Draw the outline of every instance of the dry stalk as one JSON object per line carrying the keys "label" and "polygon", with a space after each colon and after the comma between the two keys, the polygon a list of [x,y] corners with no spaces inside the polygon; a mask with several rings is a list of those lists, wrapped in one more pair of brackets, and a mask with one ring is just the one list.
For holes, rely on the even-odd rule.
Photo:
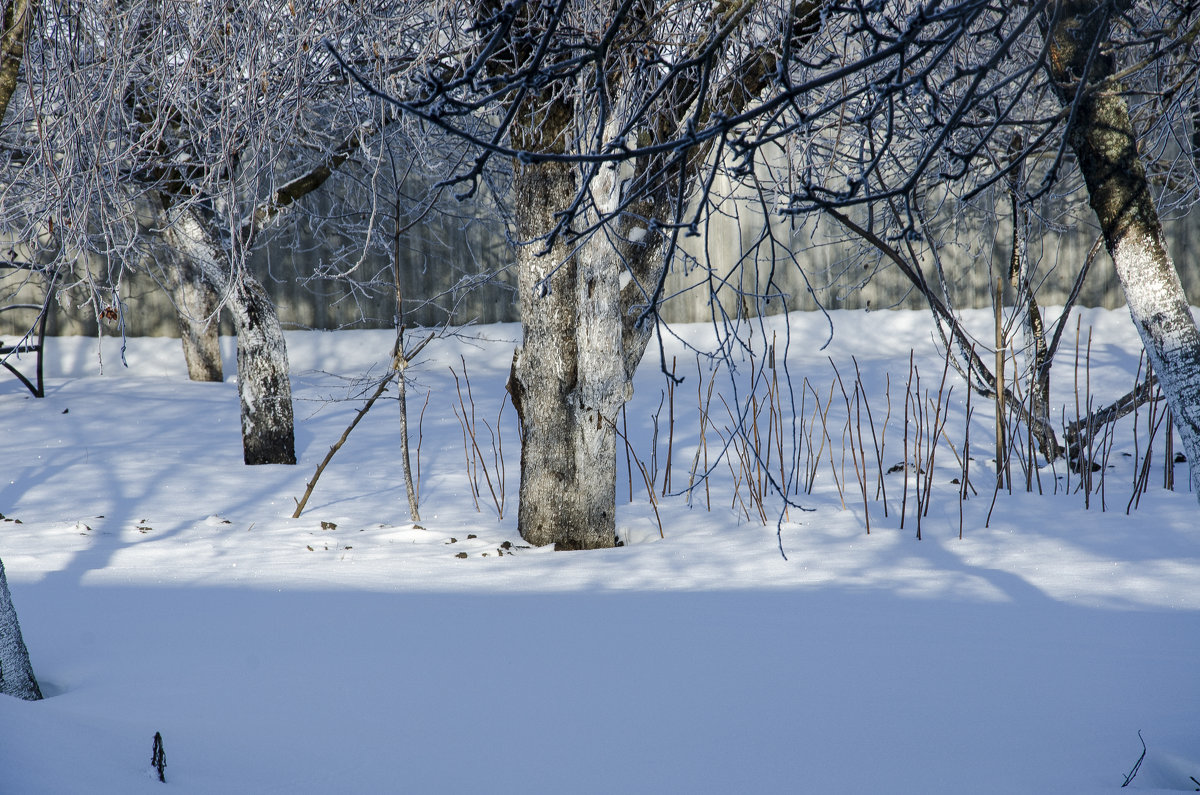
{"label": "dry stalk", "polygon": [[[778,371],[775,366],[775,345],[773,340],[770,350],[769,364],[772,374],[772,380],[770,386],[772,398],[772,421],[776,430],[776,447],[779,470],[779,480],[780,488],[786,493],[788,483],[785,466],[783,433],[784,419],[781,400],[782,396],[778,382]],[[785,500],[784,515],[785,522],[788,518],[788,512],[787,501]]]}
{"label": "dry stalk", "polygon": [[1085,509],[1090,509],[1090,497],[1092,489],[1094,465],[1094,443],[1092,439],[1094,429],[1091,425],[1091,419],[1094,415],[1092,395],[1090,389],[1090,355],[1092,330],[1089,326],[1085,360],[1085,402],[1088,419],[1087,429],[1089,437],[1087,456],[1081,462],[1081,471],[1083,478],[1085,501]]}
{"label": "dry stalk", "polygon": [[995,341],[995,377],[996,381],[995,414],[995,435],[997,478],[1003,481],[1007,480],[1008,487],[1011,492],[1011,475],[1007,467],[1005,418],[1006,420],[1005,399],[1005,342],[1002,321],[1003,279],[997,278],[994,307]]}
{"label": "dry stalk", "polygon": [[636,464],[642,476],[649,500],[655,515],[658,528],[660,532],[660,538],[665,538],[654,487],[654,481],[650,476],[646,468],[630,444],[626,435],[617,429],[614,422],[607,420],[612,425],[614,433],[622,440],[626,448],[627,454]]}
{"label": "dry stalk", "polygon": [[971,404],[972,389],[967,388],[966,412],[964,436],[963,453],[960,460],[961,466],[961,473],[958,493],[959,511],[959,539],[963,539],[963,504],[967,498],[966,491],[970,486],[969,476],[970,448],[970,428],[973,408]]}
{"label": "dry stalk", "polygon": [[[743,509],[751,518],[740,495],[741,484],[745,485],[748,498],[762,522],[766,524],[768,520],[764,503],[764,492],[759,474],[761,458],[757,431],[753,437],[754,448],[751,447],[751,441],[745,432],[738,433],[739,421],[722,395],[718,395],[733,425],[725,427],[730,434],[727,449],[732,450],[738,459],[741,472],[734,475],[736,499],[743,504]],[[757,415],[752,416],[752,426],[757,428]],[[756,411],[760,410],[756,401],[752,400],[751,405]]]}
{"label": "dry stalk", "polygon": [[420,493],[422,479],[421,456],[423,441],[423,420],[432,394],[427,391],[418,420],[418,437],[415,458],[415,472],[416,482],[415,486],[417,495],[421,494]]}
{"label": "dry stalk", "polygon": [[804,435],[805,463],[805,476],[803,486],[804,492],[811,495],[819,467],[820,453],[823,448],[824,440],[820,439],[821,446],[814,449],[813,436],[817,428],[817,419],[822,416],[819,395],[805,377],[804,382],[805,393],[802,402],[802,407],[809,392],[813,394],[815,403],[811,419],[807,424],[807,431]]}
{"label": "dry stalk", "polygon": [[[1161,394],[1150,402],[1147,419],[1147,426],[1148,436],[1145,454],[1140,461],[1140,466],[1137,466],[1138,460],[1135,456],[1135,475],[1133,491],[1126,512],[1130,513],[1130,506],[1136,510],[1140,504],[1140,497],[1148,491],[1149,476],[1152,465],[1152,454],[1153,442],[1164,419],[1170,412],[1158,409],[1161,398]],[[1172,457],[1168,451],[1166,456],[1169,467]],[[1136,416],[1135,418],[1135,437],[1136,435]]]}
{"label": "dry stalk", "polygon": [[913,401],[915,418],[915,426],[914,442],[911,454],[916,471],[914,477],[914,494],[916,506],[915,515],[917,524],[916,531],[916,540],[922,540],[922,510],[924,502],[923,482],[921,465],[923,458],[921,453],[927,432],[926,427],[925,405],[921,398],[921,381],[918,367],[914,367],[914,393],[908,398]]}
{"label": "dry stalk", "polygon": [[[502,436],[499,431],[504,408],[503,400],[497,417],[495,430],[485,419],[483,424],[489,433],[492,450],[492,461],[490,467],[478,443],[477,424],[474,398],[464,357],[459,356],[463,366],[462,383],[453,368],[449,368],[455,381],[459,405],[453,408],[464,432],[464,449],[471,488],[477,511],[480,511],[479,496],[481,492],[478,480],[481,473],[487,486],[499,519],[503,519],[505,504],[505,481]],[[463,382],[466,386],[466,400],[463,395]],[[492,474],[494,470],[496,477],[494,483]]]}
{"label": "dry stalk", "polygon": [[[952,396],[953,386],[946,390],[946,380],[949,368],[950,354],[948,350],[936,398],[933,421],[932,430],[928,440],[928,455],[925,463],[926,475],[922,516],[927,516],[932,492],[935,461],[938,441],[944,434],[945,425],[948,419],[950,400]],[[928,395],[925,402],[929,402]],[[943,413],[943,403],[945,408]]]}
{"label": "dry stalk", "polygon": [[[630,451],[627,445],[626,452],[626,459],[628,480],[629,502],[633,503],[633,485],[632,474],[633,470],[631,460]],[[622,422],[625,434],[627,434],[627,419],[626,404],[622,404]]]}
{"label": "dry stalk", "polygon": [[[855,474],[859,484],[863,502],[866,533],[870,535],[870,524],[869,507],[866,483],[866,466],[865,455],[863,456],[861,470],[859,463],[859,457],[862,453],[861,428],[861,410],[857,414],[858,419],[856,424],[859,438],[859,448],[855,450],[854,437],[854,430],[851,426],[851,417],[856,414],[851,405],[851,401],[845,388],[840,372],[831,357],[827,357],[835,373],[836,381],[843,396],[847,411],[846,429],[850,434],[850,446]],[[855,398],[855,406],[858,406],[858,392],[856,381]],[[843,463],[844,461],[844,447],[843,449]]]}
{"label": "dry stalk", "polygon": [[[884,511],[884,516],[888,518],[888,509],[883,465],[884,455],[884,438],[887,427],[887,418],[885,417],[882,432],[877,435],[872,412],[857,360],[852,356],[856,377],[855,388],[857,393],[861,394],[861,400],[866,409],[874,446],[877,468],[877,486],[875,499],[880,501],[881,495]],[[886,388],[888,413],[886,417],[890,417],[890,376],[887,375]]]}
{"label": "dry stalk", "polygon": [[703,475],[706,503],[706,509],[711,511],[711,498],[709,482],[707,475],[709,471],[709,461],[706,434],[707,428],[710,423],[709,415],[712,393],[715,383],[715,377],[709,379],[706,396],[703,390],[703,375],[700,367],[699,358],[697,356],[697,368],[698,372],[697,387],[697,393],[699,420],[699,445],[693,458],[688,487],[690,505],[697,472],[703,459]]}
{"label": "dry stalk", "polygon": [[666,399],[665,391],[660,391],[660,402],[655,412],[651,415],[652,427],[652,431],[650,443],[650,462],[648,470],[652,482],[657,482],[658,476],[658,444],[660,424],[660,415]]}
{"label": "dry stalk", "polygon": [[1166,434],[1164,442],[1164,471],[1163,488],[1166,490],[1174,490],[1174,460],[1175,456],[1173,434],[1173,416],[1169,406],[1166,411]]}
{"label": "dry stalk", "polygon": [[666,497],[671,488],[671,472],[673,452],[673,437],[675,413],[674,408],[674,395],[675,387],[679,380],[675,377],[676,367],[676,358],[673,356],[670,376],[666,378],[667,384],[666,388],[668,405],[668,430],[667,453],[663,479],[662,496]]}
{"label": "dry stalk", "polygon": [[[821,414],[823,436],[821,450],[825,449],[827,442],[828,444],[830,470],[837,490],[843,511],[846,509],[845,501],[842,484],[838,477],[837,470],[834,464],[832,449],[832,441],[829,435],[827,422],[828,414],[832,404],[834,384],[831,382],[829,395],[826,401],[824,412]],[[820,449],[817,455],[817,462],[819,466],[820,454]]]}

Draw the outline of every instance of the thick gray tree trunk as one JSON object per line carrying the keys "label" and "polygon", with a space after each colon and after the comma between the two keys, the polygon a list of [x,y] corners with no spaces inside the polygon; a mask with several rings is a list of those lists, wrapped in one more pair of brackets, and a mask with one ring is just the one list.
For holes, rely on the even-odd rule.
{"label": "thick gray tree trunk", "polygon": [[24,643],[16,612],[12,602],[2,561],[0,561],[0,693],[28,700],[40,700],[42,695],[32,669],[27,649]]}
{"label": "thick gray tree trunk", "polygon": [[[592,176],[577,228],[604,227],[583,241],[554,238],[550,250],[542,254],[543,243],[556,227],[558,214],[572,205],[585,164],[514,162],[516,237],[526,244],[518,251],[518,282],[524,339],[514,358],[510,388],[523,428],[518,531],[531,543],[564,549],[607,548],[615,543],[616,414],[632,394],[632,378],[654,330],[654,322],[638,323],[665,267],[663,235],[646,225],[668,220],[676,206],[674,191],[685,192],[698,167],[688,166],[684,180],[676,179],[675,152],[663,152],[620,164],[616,169],[605,164]],[[511,128],[511,143],[521,151],[565,154],[603,124],[602,140],[613,141],[625,132],[620,112],[603,119],[593,96],[561,84],[525,95]],[[696,105],[700,82],[679,81],[653,109],[644,109],[638,128],[649,142],[671,140],[686,118],[701,124],[713,111],[731,115],[760,92],[775,69],[777,54],[765,48],[745,55],[726,81]],[[497,67],[516,71],[532,54],[528,43],[541,33],[515,37],[513,48],[495,59]],[[797,41],[817,30],[821,3],[801,3],[794,18]],[[617,216],[623,184],[635,177],[651,180],[651,186]],[[640,40],[642,21],[659,12],[648,2],[628,16],[630,40]],[[618,68],[604,89],[612,108],[625,101]],[[711,10],[714,22],[728,23],[729,4],[716,4]],[[709,143],[689,152],[698,164],[706,159]],[[529,31],[543,31],[546,20],[523,20]],[[546,14],[549,7],[525,6],[521,14]]]}
{"label": "thick gray tree trunk", "polygon": [[[1099,84],[1115,72],[1112,56],[1103,50],[1108,43],[1111,16],[1119,11],[1116,4],[1074,1],[1058,3],[1049,33],[1049,71],[1064,102],[1075,102],[1074,120],[1068,132],[1069,143],[1075,152],[1106,244],[1124,289],[1131,315],[1173,414],[1189,462],[1193,492],[1200,498],[1200,334],[1178,275],[1167,248],[1155,204],[1138,151],[1135,131],[1119,83]],[[1085,91],[1077,91],[1081,79],[1085,80]]]}
{"label": "thick gray tree trunk", "polygon": [[[518,250],[518,279],[524,340],[514,359],[511,391],[523,431],[518,528],[523,538],[536,545],[554,544],[557,549],[609,548],[615,544],[615,410],[626,398],[623,384],[615,395],[600,395],[600,383],[610,377],[615,367],[624,373],[619,310],[601,308],[612,301],[610,280],[602,278],[603,263],[584,263],[560,241],[542,256],[535,242]],[[554,213],[571,202],[576,184],[572,167],[561,163],[519,167],[514,184],[518,197],[517,226],[524,239],[532,239],[554,227]]]}
{"label": "thick gray tree trunk", "polygon": [[[554,544],[560,550],[606,548],[616,543],[616,417],[633,392],[632,377],[651,337],[652,324],[636,325],[637,313],[633,308],[653,286],[661,269],[661,236],[644,228],[630,229],[632,214],[613,220],[606,230],[574,248],[559,241],[545,254],[537,242],[518,249],[518,282],[524,338],[514,360],[510,388],[523,430],[518,529],[525,540],[538,545]],[[554,227],[557,212],[570,203],[577,188],[575,166],[557,163],[518,166],[513,186],[518,198],[516,220],[521,239],[534,240]],[[611,213],[619,202],[619,172],[605,168],[590,184],[597,212]]]}
{"label": "thick gray tree trunk", "polygon": [[248,273],[234,274],[225,254],[204,223],[192,209],[185,209],[171,213],[162,232],[164,242],[190,263],[196,277],[218,295],[231,312],[237,335],[237,361],[244,460],[246,464],[295,464],[293,411],[285,340],[274,306],[262,285]]}

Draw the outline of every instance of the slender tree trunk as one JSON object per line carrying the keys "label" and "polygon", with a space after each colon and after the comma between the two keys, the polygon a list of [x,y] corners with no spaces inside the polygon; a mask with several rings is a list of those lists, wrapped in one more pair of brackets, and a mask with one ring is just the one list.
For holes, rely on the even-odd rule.
{"label": "slender tree trunk", "polygon": [[172,248],[166,270],[166,287],[176,312],[182,345],[189,376],[192,381],[217,382],[223,381],[223,370],[219,342],[219,329],[220,295],[204,278],[199,268],[194,267],[190,258],[178,255]]}
{"label": "slender tree trunk", "polygon": [[285,339],[273,305],[263,286],[247,272],[233,277],[227,258],[200,218],[189,208],[172,214],[162,233],[166,244],[190,262],[194,272],[230,308],[237,334],[237,360],[244,460],[246,464],[295,464],[293,413]]}
{"label": "slender tree trunk", "polygon": [[407,383],[405,379],[404,367],[397,374],[398,401],[400,412],[400,427],[402,466],[406,495],[410,511],[410,516],[413,522],[420,522],[418,495],[414,481],[410,454],[409,433],[407,410]]}
{"label": "slender tree trunk", "polygon": [[[1050,364],[1045,335],[1044,321],[1036,297],[1028,252],[1028,211],[1019,200],[1021,178],[1019,172],[1009,178],[1009,193],[1013,222],[1009,278],[1015,292],[1021,315],[1026,363],[1030,431],[1047,461],[1054,461],[1061,453],[1050,415]],[[1014,152],[1020,149],[1020,138],[1016,137],[1011,147]]]}
{"label": "slender tree trunk", "polygon": [[[1123,286],[1130,312],[1171,410],[1189,461],[1193,491],[1200,499],[1200,335],[1178,275],[1167,248],[1154,201],[1138,151],[1136,136],[1120,84],[1098,85],[1116,71],[1111,55],[1104,51],[1116,5],[1074,0],[1057,4],[1049,31],[1049,71],[1064,102],[1075,103],[1073,123],[1068,131],[1069,144],[1075,151],[1105,242]],[[1087,86],[1083,93],[1077,92],[1081,78]]]}
{"label": "slender tree trunk", "polygon": [[[402,324],[398,330],[393,357],[393,366],[396,376],[400,417],[400,431],[402,471],[411,518],[413,522],[420,522],[418,493],[414,479],[410,443],[408,417],[406,372],[410,363],[410,358],[415,355],[432,339],[432,335],[419,345],[410,353],[405,351],[404,327]],[[398,308],[401,304],[397,276],[397,302]]]}
{"label": "slender tree trunk", "polygon": [[28,700],[40,700],[42,695],[32,669],[27,649],[24,643],[16,612],[12,602],[2,561],[0,561],[0,693]]}

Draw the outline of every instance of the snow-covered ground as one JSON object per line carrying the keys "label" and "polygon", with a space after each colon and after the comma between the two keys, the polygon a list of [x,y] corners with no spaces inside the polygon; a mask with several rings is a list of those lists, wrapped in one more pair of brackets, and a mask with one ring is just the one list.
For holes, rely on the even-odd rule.
{"label": "snow-covered ground", "polygon": [[[1147,745],[1133,788],[1191,792],[1200,778],[1200,522],[1183,463],[1176,467],[1177,492],[1162,489],[1161,431],[1149,491],[1127,517],[1134,467],[1147,435],[1143,413],[1137,450],[1128,419],[1118,429],[1106,473],[1104,513],[1095,494],[1089,511],[1062,464],[1041,473],[1044,495],[993,493],[990,407],[976,398],[971,436],[973,495],[959,507],[956,455],[946,443],[938,449],[930,508],[917,541],[911,489],[904,529],[899,528],[903,472],[886,475],[888,513],[876,495],[878,465],[900,462],[909,350],[933,399],[943,368],[924,313],[833,313],[834,340],[820,315],[792,315],[786,360],[797,395],[828,397],[835,363],[852,397],[856,359],[880,430],[889,382],[892,409],[880,459],[865,436],[870,533],[844,432],[846,407],[838,390],[826,425],[837,464],[822,459],[812,492],[777,527],[778,501],[765,527],[725,462],[715,468],[709,490],[657,498],[663,537],[636,465],[632,504],[621,450],[618,524],[626,546],[601,552],[560,553],[524,548],[515,528],[519,451],[511,405],[497,421],[517,326],[488,326],[430,344],[412,372],[412,426],[428,393],[421,445],[421,523],[410,522],[398,464],[398,412],[393,400],[374,407],[319,481],[301,519],[289,518],[316,465],[361,405],[362,374],[384,372],[390,332],[289,333],[296,395],[298,466],[242,466],[231,339],[225,384],[188,383],[176,339],[130,339],[122,366],[119,340],[105,340],[99,375],[95,339],[50,340],[48,397],[34,401],[13,378],[0,378],[0,552],[45,700],[34,704],[0,696],[0,793],[522,792],[1115,793]],[[1089,381],[1098,404],[1131,387],[1140,348],[1126,313],[1085,310],[1081,329],[1093,329]],[[501,432],[506,470],[504,517],[500,520],[482,475],[479,511],[470,491],[452,367],[461,379],[464,360],[470,376],[482,449],[492,462],[486,420]],[[685,487],[700,440],[697,408],[711,373],[675,339],[665,349],[686,379],[676,390],[671,486]],[[652,349],[628,412],[628,437],[648,469],[657,410],[659,492],[669,439],[665,383]],[[1074,409],[1074,320],[1055,372],[1055,404]],[[723,369],[709,411],[708,452],[714,458],[729,421],[718,394],[737,407]],[[965,391],[952,372],[947,440],[962,452]],[[163,736],[168,791],[149,772],[154,732]],[[693,325],[675,331],[701,348],[711,343],[712,330]],[[777,318],[771,327],[782,363],[785,328]],[[970,316],[986,339],[988,317]]]}

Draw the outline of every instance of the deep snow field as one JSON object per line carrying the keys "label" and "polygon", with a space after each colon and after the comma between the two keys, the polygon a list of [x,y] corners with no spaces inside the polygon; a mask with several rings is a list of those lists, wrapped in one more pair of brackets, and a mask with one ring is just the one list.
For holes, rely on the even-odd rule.
{"label": "deep snow field", "polygon": [[[618,525],[625,547],[569,554],[524,548],[515,528],[520,446],[510,405],[496,422],[518,326],[481,326],[429,344],[412,370],[409,403],[414,440],[423,403],[419,527],[409,517],[401,478],[397,405],[390,399],[374,406],[320,479],[301,519],[290,515],[314,469],[362,404],[366,375],[384,373],[393,335],[387,331],[289,332],[297,424],[298,466],[242,466],[232,340],[225,339],[226,383],[190,383],[176,339],[129,339],[122,364],[119,339],[50,339],[47,398],[33,400],[13,377],[0,377],[0,553],[45,701],[30,703],[0,696],[0,793],[906,793],[1116,793],[1147,745],[1131,789],[1192,792],[1200,775],[1200,523],[1185,464],[1175,466],[1176,492],[1163,489],[1161,431],[1147,494],[1125,515],[1146,422],[1135,447],[1131,417],[1116,427],[1104,490],[1088,508],[1062,463],[1040,472],[1044,494],[994,492],[991,406],[976,398],[970,437],[972,495],[960,507],[957,457],[964,445],[965,389],[951,370],[950,418],[933,472],[931,504],[916,540],[912,491],[900,530],[903,472],[886,474],[888,516],[876,496],[877,459],[866,436],[870,534],[845,434],[846,407],[837,391],[825,425],[837,464],[821,461],[812,494],[800,493],[781,525],[776,498],[765,526],[735,483],[741,465],[716,464],[708,490],[657,498],[663,538],[636,464],[631,504],[624,446],[619,450]],[[851,394],[856,359],[878,428],[892,399],[882,463],[900,462],[909,351],[934,398],[943,365],[924,312],[834,312],[832,342],[822,315],[792,315],[786,359],[798,405],[807,379],[823,402],[835,383],[831,356]],[[1098,405],[1132,387],[1140,345],[1125,311],[1077,311],[1093,338],[1087,381]],[[662,491],[669,423],[657,351],[652,345],[627,412],[629,442]],[[698,405],[711,373],[676,339],[666,338],[666,355],[686,378],[676,391],[671,489],[686,488],[699,441]],[[484,457],[492,465],[487,421],[501,432],[506,473],[502,520],[482,476],[478,511],[471,492],[451,366],[460,377],[466,360]],[[717,375],[706,440],[712,463],[737,403],[724,367]],[[1074,417],[1074,318],[1055,369],[1053,403]],[[161,732],[166,754],[166,789],[149,772],[154,732]],[[673,329],[699,348],[711,345],[712,329],[699,325]],[[785,320],[774,318],[773,331],[783,379]],[[981,338],[990,339],[988,312],[968,315]],[[737,376],[742,398],[751,363],[742,361]]]}

